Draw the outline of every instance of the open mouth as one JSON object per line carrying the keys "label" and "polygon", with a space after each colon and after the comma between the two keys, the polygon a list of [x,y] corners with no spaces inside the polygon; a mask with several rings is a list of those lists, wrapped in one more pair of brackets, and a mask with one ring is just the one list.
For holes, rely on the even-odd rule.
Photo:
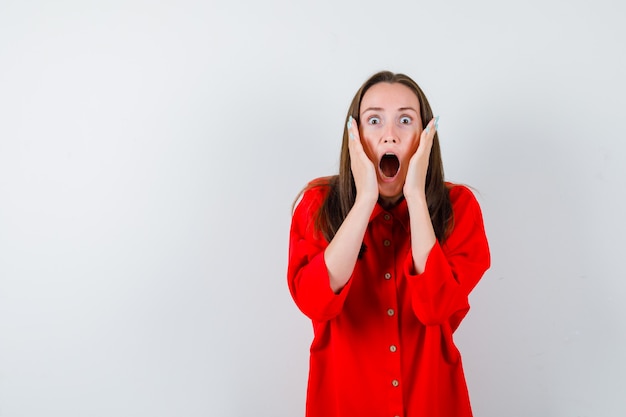
{"label": "open mouth", "polygon": [[400,162],[398,157],[392,153],[386,153],[381,159],[379,164],[379,168],[383,178],[394,178],[397,174],[399,170],[400,166]]}

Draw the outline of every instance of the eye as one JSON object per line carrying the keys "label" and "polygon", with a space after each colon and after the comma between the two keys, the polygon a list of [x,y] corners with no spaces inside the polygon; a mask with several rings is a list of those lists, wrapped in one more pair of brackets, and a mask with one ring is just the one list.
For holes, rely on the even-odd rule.
{"label": "eye", "polygon": [[375,125],[380,124],[380,119],[377,117],[375,116],[373,116],[368,119],[368,123],[371,125]]}
{"label": "eye", "polygon": [[413,121],[412,120],[409,116],[404,116],[400,118],[400,123],[403,124],[409,124]]}

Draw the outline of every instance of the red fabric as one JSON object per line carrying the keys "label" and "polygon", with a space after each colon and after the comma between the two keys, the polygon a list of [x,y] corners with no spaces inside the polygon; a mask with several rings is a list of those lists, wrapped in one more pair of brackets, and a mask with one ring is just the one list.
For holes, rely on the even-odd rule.
{"label": "red fabric", "polygon": [[423,274],[415,274],[410,246],[409,216],[405,200],[388,211],[377,205],[372,214],[364,239],[366,249],[346,286],[337,295],[331,290],[323,253],[329,243],[315,230],[313,218],[325,196],[328,188],[320,185],[307,191],[294,212],[290,235],[288,282],[292,296],[298,307],[313,321],[314,337],[310,351],[310,367],[306,406],[306,417],[395,417],[466,417],[472,415],[460,355],[451,335],[469,310],[468,295],[490,265],[490,256],[479,205],[470,190],[462,186],[452,186],[450,193],[454,214],[454,228],[444,245],[436,243],[431,250]]}

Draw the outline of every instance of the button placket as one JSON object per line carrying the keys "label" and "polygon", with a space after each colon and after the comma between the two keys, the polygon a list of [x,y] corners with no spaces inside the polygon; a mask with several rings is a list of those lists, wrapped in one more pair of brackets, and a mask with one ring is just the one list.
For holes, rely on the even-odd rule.
{"label": "button placket", "polygon": [[[384,284],[381,288],[384,295],[382,300],[387,309],[385,310],[387,316],[385,330],[386,347],[385,348],[390,356],[387,358],[388,368],[391,378],[387,380],[388,388],[393,391],[392,397],[401,404],[402,402],[402,390],[399,390],[401,370],[398,343],[399,338],[398,329],[398,318],[399,309],[396,285],[392,284],[399,278],[395,275],[397,265],[396,262],[395,236],[394,234],[395,222],[394,216],[389,213],[384,212],[379,218],[380,234],[378,234],[378,242],[380,253],[383,257],[384,261],[378,273],[382,280],[378,282]],[[393,417],[400,409],[396,408],[389,410],[392,414],[388,417]]]}

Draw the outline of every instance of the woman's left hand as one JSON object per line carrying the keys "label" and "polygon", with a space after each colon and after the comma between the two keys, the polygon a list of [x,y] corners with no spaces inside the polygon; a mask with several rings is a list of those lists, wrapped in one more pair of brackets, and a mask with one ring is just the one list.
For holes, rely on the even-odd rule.
{"label": "woman's left hand", "polygon": [[403,190],[405,198],[410,199],[414,197],[425,197],[425,188],[426,176],[429,164],[429,159],[435,134],[437,129],[438,121],[438,117],[432,119],[427,126],[421,133],[418,147],[410,160]]}

